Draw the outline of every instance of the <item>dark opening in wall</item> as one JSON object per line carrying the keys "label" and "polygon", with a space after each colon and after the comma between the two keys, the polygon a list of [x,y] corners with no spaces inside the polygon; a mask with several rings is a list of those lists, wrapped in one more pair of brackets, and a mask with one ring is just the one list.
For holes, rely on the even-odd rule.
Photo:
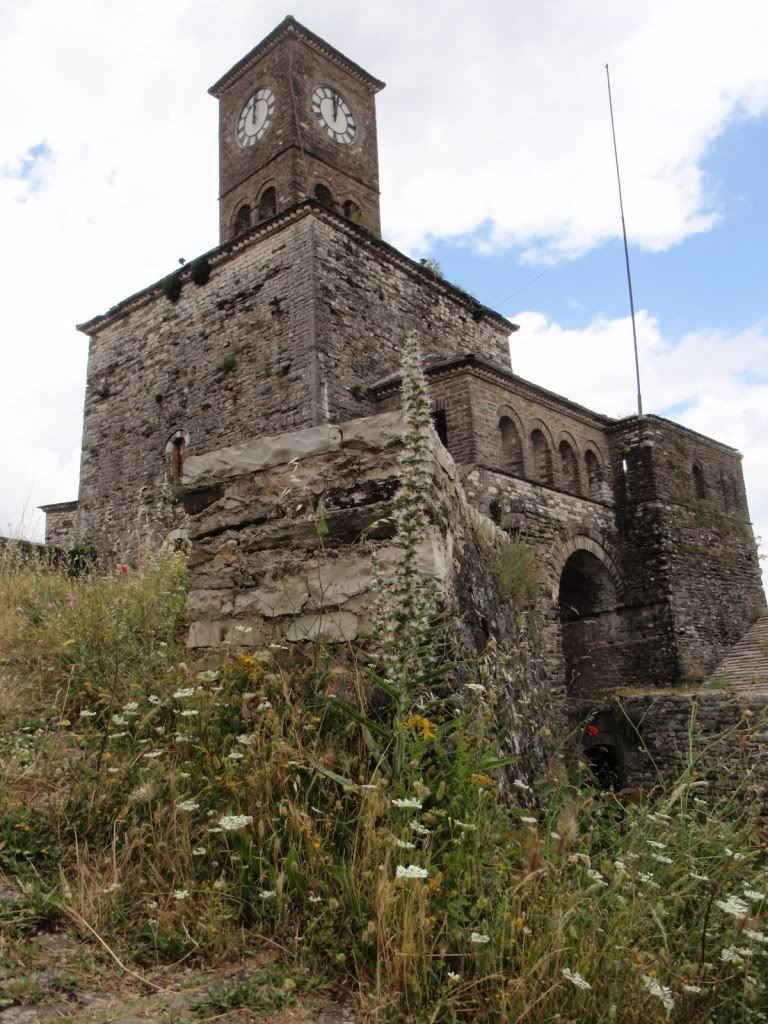
{"label": "dark opening in wall", "polygon": [[724,470],[721,474],[721,487],[723,506],[726,511],[734,511],[738,506],[738,501],[735,483],[731,477]]}
{"label": "dark opening in wall", "polygon": [[531,445],[533,457],[534,478],[539,482],[552,486],[554,482],[553,463],[551,450],[543,432],[537,428],[531,433]]}
{"label": "dark opening in wall", "polygon": [[431,417],[433,425],[441,442],[446,449],[448,448],[448,438],[447,419],[445,410],[439,409],[431,412]]}
{"label": "dark opening in wall", "polygon": [[705,499],[707,495],[707,491],[703,469],[699,464],[695,463],[692,468],[692,481],[694,497],[697,499]]}
{"label": "dark opening in wall", "polygon": [[315,186],[314,193],[315,198],[324,206],[329,208],[333,208],[334,204],[332,193],[325,185],[319,183]]}
{"label": "dark opening in wall", "polygon": [[574,450],[568,441],[562,440],[559,445],[559,449],[561,476],[562,485],[564,489],[575,494],[580,494],[580,485],[578,463]]}
{"label": "dark opening in wall", "polygon": [[622,684],[624,677],[623,626],[616,589],[610,574],[601,560],[589,551],[579,549],[567,559],[562,571],[559,590],[559,607],[567,689],[570,696],[590,698]]}
{"label": "dark opening in wall", "polygon": [[621,745],[613,734],[601,731],[597,726],[587,727],[583,747],[584,757],[591,768],[596,780],[601,787],[607,790],[614,790],[622,787],[623,763]]}
{"label": "dark opening in wall", "polygon": [[502,416],[498,424],[501,437],[503,467],[506,472],[518,476],[524,476],[523,447],[522,439],[514,421],[508,416]]}
{"label": "dark opening in wall", "polygon": [[244,204],[239,207],[235,216],[233,228],[233,237],[238,235],[248,230],[251,226],[251,208],[249,204]]}
{"label": "dark opening in wall", "polygon": [[262,194],[259,201],[258,212],[258,220],[262,221],[275,215],[277,211],[276,191],[274,187],[268,187]]}
{"label": "dark opening in wall", "polygon": [[598,498],[602,497],[604,476],[600,462],[596,455],[591,449],[587,449],[585,453],[585,462],[589,495],[593,498]]}
{"label": "dark opening in wall", "polygon": [[347,199],[343,205],[343,212],[345,217],[356,223],[359,223],[361,218],[361,210],[357,203],[350,199]]}
{"label": "dark opening in wall", "polygon": [[171,480],[176,483],[181,479],[183,472],[186,442],[184,436],[178,436],[173,439],[171,449]]}

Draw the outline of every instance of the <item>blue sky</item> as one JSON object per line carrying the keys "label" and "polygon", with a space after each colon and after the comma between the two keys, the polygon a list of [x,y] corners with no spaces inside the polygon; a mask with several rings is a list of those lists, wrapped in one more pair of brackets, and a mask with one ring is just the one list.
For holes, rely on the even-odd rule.
{"label": "blue sky", "polygon": [[[739,332],[768,315],[768,119],[735,120],[713,144],[703,162],[707,186],[721,219],[710,231],[691,235],[662,252],[650,252],[632,243],[633,213],[630,197],[625,196],[635,307],[649,309],[663,322],[666,335],[675,341],[696,326]],[[597,315],[623,317],[629,310],[622,241],[618,237],[578,257],[536,265],[522,259],[524,245],[484,255],[478,252],[474,241],[485,234],[482,229],[458,240],[432,240],[429,253],[440,262],[446,277],[475,294],[483,302],[510,317],[526,309],[541,310],[567,328],[582,327]],[[618,231],[621,223],[616,193],[609,197],[614,206]]]}

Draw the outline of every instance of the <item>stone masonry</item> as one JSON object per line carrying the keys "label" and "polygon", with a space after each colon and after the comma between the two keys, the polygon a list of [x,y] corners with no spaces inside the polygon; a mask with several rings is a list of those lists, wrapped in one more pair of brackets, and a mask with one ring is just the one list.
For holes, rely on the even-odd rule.
{"label": "stone masonry", "polygon": [[[458,506],[530,547],[539,567],[543,667],[553,699],[568,700],[572,715],[609,713],[616,692],[666,693],[676,686],[699,687],[756,620],[765,603],[738,451],[657,416],[614,418],[593,412],[514,374],[508,348],[516,326],[380,238],[375,98],[383,84],[289,17],[222,77],[211,90],[220,102],[221,245],[79,327],[90,339],[78,501],[45,506],[49,544],[93,544],[104,558],[126,560],[140,535],[160,542],[192,539],[192,647],[203,650],[234,642],[237,624],[267,638],[290,616],[295,639],[321,634],[350,642],[366,619],[367,587],[360,548],[366,503],[385,507],[396,486],[387,433],[399,404],[399,370],[402,342],[411,329],[419,334],[432,395],[435,427]],[[318,502],[345,524],[348,563],[338,578],[312,563],[318,584],[292,582],[284,561],[313,550]],[[322,85],[354,112],[357,133],[340,140],[321,123],[311,95]],[[464,591],[459,605],[475,643],[503,629],[504,615],[485,609],[482,589]],[[274,97],[261,142],[237,143],[238,117],[260,88]],[[293,491],[298,470],[275,452],[305,452],[301,458],[308,498],[294,514],[280,505],[278,484]],[[436,539],[431,556],[445,577],[473,579],[465,557],[461,574]],[[387,485],[376,500],[365,498],[377,473]],[[319,597],[326,587],[338,598],[332,612]],[[346,477],[354,469],[364,484],[359,494]],[[378,448],[370,432],[385,431]]]}

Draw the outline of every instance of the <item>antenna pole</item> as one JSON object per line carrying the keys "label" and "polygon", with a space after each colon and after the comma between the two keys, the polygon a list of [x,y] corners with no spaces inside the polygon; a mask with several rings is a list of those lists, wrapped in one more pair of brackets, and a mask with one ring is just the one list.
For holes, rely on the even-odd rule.
{"label": "antenna pole", "polygon": [[627,278],[631,316],[637,389],[637,407],[639,416],[643,415],[638,351],[633,294],[628,247],[621,186],[618,155],[613,110],[609,69],[607,62],[605,66],[607,79],[608,93],[612,132],[617,178],[621,218]]}

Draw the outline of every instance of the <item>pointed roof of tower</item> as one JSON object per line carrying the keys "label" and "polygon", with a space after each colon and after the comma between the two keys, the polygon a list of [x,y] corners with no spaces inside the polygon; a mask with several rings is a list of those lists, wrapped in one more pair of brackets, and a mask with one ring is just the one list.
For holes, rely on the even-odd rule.
{"label": "pointed roof of tower", "polygon": [[247,54],[227,71],[207,92],[217,98],[235,81],[248,71],[254,64],[280,42],[291,35],[301,40],[346,71],[366,83],[373,92],[377,92],[384,88],[385,83],[377,79],[328,43],[297,21],[292,15],[288,15],[263,39]]}

